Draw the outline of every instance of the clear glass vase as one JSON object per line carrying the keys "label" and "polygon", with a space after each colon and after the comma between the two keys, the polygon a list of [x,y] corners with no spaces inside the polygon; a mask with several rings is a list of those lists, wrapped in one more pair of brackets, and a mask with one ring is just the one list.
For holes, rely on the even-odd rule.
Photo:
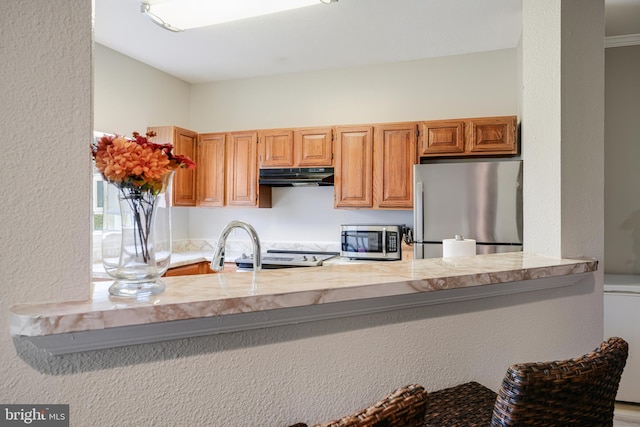
{"label": "clear glass vase", "polygon": [[159,278],[168,270],[171,253],[171,228],[170,187],[173,173],[169,173],[164,180],[162,190],[157,194],[132,187],[125,187],[109,182],[104,195],[104,214],[102,240],[102,260],[106,273],[116,279],[109,289],[111,295],[123,297],[145,297],[163,292],[166,284]]}

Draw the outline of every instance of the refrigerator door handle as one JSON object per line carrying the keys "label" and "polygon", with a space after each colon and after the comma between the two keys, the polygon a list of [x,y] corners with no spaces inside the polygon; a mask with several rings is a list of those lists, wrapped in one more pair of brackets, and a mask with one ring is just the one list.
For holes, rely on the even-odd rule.
{"label": "refrigerator door handle", "polygon": [[[423,183],[420,181],[416,181],[414,188],[414,242],[421,242],[424,240],[423,227],[424,200],[423,187]],[[424,259],[424,248],[422,244],[414,244],[414,258],[419,259]]]}
{"label": "refrigerator door handle", "polygon": [[424,240],[423,229],[423,216],[424,208],[423,204],[424,200],[423,188],[423,184],[421,181],[417,181],[415,185],[414,204],[415,202],[414,211],[414,241],[421,242]]}

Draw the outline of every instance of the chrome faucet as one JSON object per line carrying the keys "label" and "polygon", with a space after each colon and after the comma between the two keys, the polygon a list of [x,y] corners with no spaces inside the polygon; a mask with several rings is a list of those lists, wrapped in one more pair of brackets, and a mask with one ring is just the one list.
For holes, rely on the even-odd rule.
{"label": "chrome faucet", "polygon": [[211,269],[218,272],[223,270],[224,266],[225,249],[226,241],[231,231],[235,228],[242,228],[248,233],[251,238],[253,247],[253,261],[254,271],[258,271],[261,270],[261,247],[258,235],[254,228],[247,222],[239,220],[235,220],[228,223],[223,230],[218,240],[218,244],[211,263]]}

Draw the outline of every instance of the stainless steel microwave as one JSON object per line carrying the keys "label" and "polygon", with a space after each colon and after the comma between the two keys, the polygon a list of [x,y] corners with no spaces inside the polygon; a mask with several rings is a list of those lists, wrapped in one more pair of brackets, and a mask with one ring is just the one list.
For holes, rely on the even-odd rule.
{"label": "stainless steel microwave", "polygon": [[341,225],[341,256],[353,259],[386,260],[398,260],[402,259],[401,248],[402,237],[404,225],[376,225],[354,224]]}

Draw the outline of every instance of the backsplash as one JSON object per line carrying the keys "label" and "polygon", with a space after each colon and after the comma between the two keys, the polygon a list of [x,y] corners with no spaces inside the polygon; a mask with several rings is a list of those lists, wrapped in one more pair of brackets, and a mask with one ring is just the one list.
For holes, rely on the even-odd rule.
{"label": "backsplash", "polygon": [[[331,252],[340,252],[340,246],[339,242],[301,242],[279,241],[266,241],[260,240],[262,253],[268,250],[285,250],[308,251]],[[217,240],[188,240],[184,241],[174,242],[173,251],[177,253],[192,252],[205,252],[212,256],[217,244]],[[245,254],[249,255],[253,252],[252,245],[250,240],[227,240],[225,248],[226,250],[226,261],[231,261]]]}
{"label": "backsplash", "polygon": [[[321,252],[340,252],[340,246],[339,242],[301,242],[279,241],[266,241],[260,240],[262,251],[273,250],[320,251]],[[201,253],[205,256],[212,257],[218,240],[193,239],[195,240],[184,240],[174,241],[172,245],[172,253]],[[233,240],[229,239],[226,243],[226,261],[228,262],[240,257],[244,254],[250,255],[253,252],[252,245],[250,240]],[[99,247],[94,250],[93,263],[101,262],[101,251]]]}

